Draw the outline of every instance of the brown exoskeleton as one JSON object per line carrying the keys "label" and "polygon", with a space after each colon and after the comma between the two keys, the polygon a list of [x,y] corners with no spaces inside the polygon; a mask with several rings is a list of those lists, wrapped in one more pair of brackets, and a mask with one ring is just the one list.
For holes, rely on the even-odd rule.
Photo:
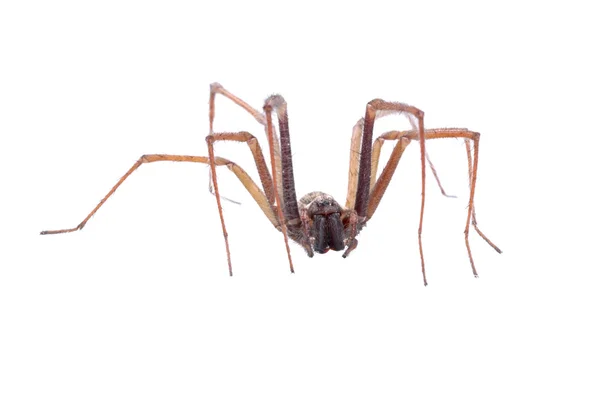
{"label": "brown exoskeleton", "polygon": [[[418,141],[420,145],[422,193],[418,237],[423,281],[427,285],[421,237],[425,199],[425,140],[440,138],[461,138],[465,140],[469,168],[470,192],[465,232],[465,242],[473,274],[477,276],[469,242],[469,229],[471,224],[485,241],[497,251],[502,252],[477,227],[474,209],[474,197],[477,174],[479,143],[479,133],[460,128],[424,129],[424,112],[406,104],[375,99],[367,104],[365,117],[360,119],[354,127],[351,141],[348,192],[344,208],[331,196],[321,192],[312,192],[297,200],[295,189],[287,109],[287,104],[281,95],[274,95],[266,98],[262,113],[223,88],[219,83],[210,85],[209,114],[208,157],[163,154],[143,155],[127,172],[79,225],[70,229],[42,231],[42,235],[71,232],[82,229],[88,221],[125,180],[142,164],[159,161],[194,162],[209,164],[225,242],[229,272],[232,276],[232,266],[227,232],[223,215],[216,171],[216,166],[225,166],[235,174],[276,229],[282,231],[288,256],[290,271],[294,273],[288,238],[301,245],[310,258],[316,253],[323,254],[330,250],[339,251],[344,250],[343,257],[347,257],[358,245],[356,237],[375,212],[385,192],[404,151],[411,141]],[[213,133],[216,94],[223,95],[250,113],[265,129],[269,144],[270,166],[269,170],[257,139],[248,132]],[[218,141],[234,141],[247,143],[252,153],[260,178],[262,189],[235,163],[214,155],[214,144]],[[404,114],[413,126],[411,130],[386,132],[373,141],[373,130],[376,119],[391,114]],[[386,141],[397,142],[380,176],[376,177],[382,144]],[[272,120],[273,111],[278,115],[279,138]],[[430,164],[436,178],[435,168]]]}

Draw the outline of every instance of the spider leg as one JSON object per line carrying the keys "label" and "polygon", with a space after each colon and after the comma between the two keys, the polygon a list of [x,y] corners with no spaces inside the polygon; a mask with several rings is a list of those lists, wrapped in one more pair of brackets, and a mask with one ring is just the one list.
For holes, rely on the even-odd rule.
{"label": "spider leg", "polygon": [[224,96],[229,99],[252,115],[260,124],[266,127],[266,119],[263,113],[254,108],[244,101],[225,89],[221,84],[215,82],[210,85],[209,110],[209,124],[210,132],[213,133],[213,125],[215,114],[215,100],[216,94],[220,94]]}
{"label": "spider leg", "polygon": [[[219,157],[213,157],[213,162],[209,157],[199,156],[177,155],[153,154],[151,155],[143,155],[138,160],[112,188],[91,212],[87,216],[83,221],[74,228],[57,230],[48,230],[40,232],[41,235],[52,234],[67,233],[83,229],[87,222],[114,193],[123,182],[137,169],[143,164],[161,161],[186,162],[202,163],[210,165],[213,169],[217,166],[225,166],[234,173],[248,191],[274,226],[278,227],[279,223],[273,212],[266,196],[243,169],[236,164],[226,159]],[[231,261],[228,241],[221,209],[219,205],[219,209],[225,240],[227,256],[230,276],[232,273]]]}
{"label": "spider leg", "polygon": [[[473,259],[470,247],[469,236],[469,229],[474,217],[474,198],[477,174],[478,158],[479,140],[480,134],[466,129],[450,128],[442,129],[427,129],[424,133],[425,140],[443,138],[464,138],[467,143],[472,140],[474,144],[473,156],[471,157],[470,144],[467,144],[469,171],[469,185],[470,191],[467,218],[465,230],[465,243],[474,276],[478,276]],[[413,131],[391,131],[382,135],[379,139],[388,140],[398,140],[402,139],[419,140],[419,135]],[[369,207],[371,214],[368,213],[368,217],[371,218],[379,202],[378,196],[384,195],[374,191],[371,196]],[[488,239],[476,226],[476,221],[474,221],[474,226],[476,230],[485,241],[501,254],[501,250]],[[382,182],[383,189],[378,189],[384,191],[391,177],[390,173],[389,178],[385,178],[388,182]],[[383,171],[375,186],[376,188],[384,175]],[[392,160],[391,158],[384,170],[385,171]]]}
{"label": "spider leg", "polygon": [[[427,284],[425,277],[425,267],[422,243],[422,231],[425,201],[425,161],[424,112],[415,107],[401,103],[384,101],[380,99],[374,99],[367,104],[364,120],[364,128],[362,134],[362,142],[360,152],[360,159],[356,197],[354,204],[354,210],[358,213],[359,220],[367,218],[367,211],[371,187],[373,134],[374,122],[379,117],[392,114],[402,114],[407,116],[415,134],[419,140],[421,156],[421,177],[422,182],[421,205],[418,233],[418,239],[422,270],[424,279],[425,286]],[[349,242],[353,243],[355,238],[351,237]]]}
{"label": "spider leg", "polygon": [[[406,138],[400,138],[393,151],[380,176],[375,183],[376,174],[375,176],[376,168],[371,177],[373,183],[366,214],[360,222],[363,224],[370,219],[378,205],[385,191],[403,153],[406,147],[410,144],[410,140]],[[348,246],[343,255],[345,259],[357,246],[359,242],[355,239],[357,232],[357,226],[359,222],[358,215],[354,209],[349,209],[348,224],[350,228]],[[377,153],[377,163],[379,155]],[[375,158],[375,152],[372,157]]]}
{"label": "spider leg", "polygon": [[420,143],[421,150],[422,172],[422,214],[423,212],[425,185],[425,150],[424,127],[423,119],[424,113],[415,107],[400,103],[392,102],[388,102],[378,99],[374,99],[367,104],[364,122],[360,158],[359,173],[355,204],[354,208],[360,217],[365,217],[371,187],[373,135],[374,124],[376,119],[386,115],[395,114],[402,114],[407,116]]}
{"label": "spider leg", "polygon": [[426,153],[426,159],[431,170],[442,195],[449,198],[454,198],[458,197],[454,195],[448,195],[445,191],[438,176],[436,169],[431,160],[428,153]]}
{"label": "spider leg", "polygon": [[254,159],[262,186],[265,194],[271,204],[275,203],[273,192],[273,183],[262,151],[259,143],[255,136],[245,131],[234,133],[217,133],[208,135],[209,140],[213,143],[217,141],[228,141],[245,142],[248,146]]}
{"label": "spider leg", "polygon": [[[370,192],[372,192],[375,185],[378,167],[381,153],[381,149],[386,139],[387,140],[398,140],[396,139],[387,139],[387,134],[389,133],[384,133],[375,140],[373,144],[372,154],[371,177],[371,185]],[[448,195],[445,191],[438,176],[436,169],[431,160],[427,152],[426,155],[426,159],[432,172],[438,186],[443,196],[451,198],[457,198],[453,195]]]}
{"label": "spider leg", "polygon": [[[411,141],[405,137],[396,137],[397,142],[388,161],[379,177],[375,180],[376,174],[375,176],[376,170],[374,170],[372,176],[373,182],[366,214],[367,221],[373,216],[388,186],[404,151]],[[375,143],[377,143],[384,140],[380,136]],[[376,156],[379,156],[378,151]]]}
{"label": "spider leg", "polygon": [[348,179],[348,188],[345,206],[346,209],[354,209],[358,184],[359,168],[361,149],[361,142],[364,126],[364,118],[361,118],[354,126],[351,140]]}
{"label": "spider leg", "polygon": [[[349,169],[348,176],[348,188],[345,206],[346,209],[353,209],[355,204],[358,181],[358,175],[362,134],[364,127],[364,118],[361,118],[354,126],[351,140]],[[370,193],[375,185],[381,149],[385,139],[383,135],[374,141],[372,151],[371,179],[370,180]],[[426,153],[426,159],[441,192],[446,197],[454,198],[457,196],[448,195],[445,191],[438,176],[437,172],[428,154]]]}
{"label": "spider leg", "polygon": [[[502,250],[495,245],[477,226],[474,201],[473,203],[472,208],[472,218],[471,223],[478,234],[493,248],[499,253],[501,254]],[[468,139],[465,139],[465,143],[466,147],[468,164],[469,178],[469,184],[474,184],[473,177],[472,179],[473,173],[473,167],[470,142]]]}
{"label": "spider leg", "polygon": [[[289,247],[287,222],[292,220],[295,221],[301,221],[295,189],[292,160],[291,147],[287,110],[287,104],[282,96],[278,95],[274,95],[267,98],[264,105],[264,109],[267,121],[267,136],[268,136],[275,197],[278,215],[283,234],[291,272],[294,273],[293,264]],[[278,176],[276,172],[276,164],[274,154],[275,143],[272,115],[274,109],[277,114],[281,135],[281,153],[282,181],[281,186],[283,190],[283,198],[280,197],[279,192],[274,188],[278,188]]]}
{"label": "spider leg", "polygon": [[[266,116],[258,110],[254,108],[244,101],[225,89],[221,84],[215,82],[210,85],[209,110],[209,130],[210,134],[213,134],[213,124],[215,116],[215,99],[217,94],[220,94],[227,98],[245,110],[255,118],[257,122],[263,126],[265,130],[265,134],[268,136]],[[282,169],[281,164],[281,150],[276,129],[273,126],[273,134],[276,139],[274,142],[274,156],[279,185],[278,190],[281,198],[283,195],[283,189],[281,186]]]}
{"label": "spider leg", "polygon": [[[212,176],[212,172],[209,167],[208,174],[209,179],[208,182],[208,189],[210,194],[214,196],[216,196],[214,189],[213,181]],[[229,198],[225,196],[221,195],[220,197],[224,200],[237,205],[242,205],[242,202]]]}
{"label": "spider leg", "polygon": [[[469,238],[469,228],[472,223],[475,230],[487,243],[499,253],[503,252],[478,228],[475,216],[474,199],[477,175],[479,152],[479,144],[480,134],[477,132],[473,132],[466,129],[446,128],[444,129],[431,129],[426,131],[426,139],[443,138],[464,138],[466,145],[469,170],[469,183],[470,191],[467,218],[464,234],[465,234],[465,242],[474,276],[478,276],[471,252]],[[473,153],[471,159],[471,153],[470,140],[473,140]]]}

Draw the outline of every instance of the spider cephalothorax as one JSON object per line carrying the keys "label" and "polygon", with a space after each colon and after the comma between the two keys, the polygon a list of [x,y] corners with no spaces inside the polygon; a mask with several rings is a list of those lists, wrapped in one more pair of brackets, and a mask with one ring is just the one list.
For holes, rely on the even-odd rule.
{"label": "spider cephalothorax", "polygon": [[[209,134],[206,138],[209,157],[155,154],[142,156],[138,160],[79,225],[73,228],[40,232],[44,234],[64,233],[82,229],[88,221],[124,181],[142,164],[160,161],[190,162],[209,164],[225,243],[230,276],[232,268],[228,237],[222,210],[216,170],[216,166],[226,166],[237,176],[274,227],[283,233],[291,273],[294,269],[288,242],[288,237],[302,246],[311,258],[315,252],[323,254],[329,250],[340,251],[345,249],[343,257],[347,256],[359,245],[356,236],[375,212],[395,171],[403,152],[412,141],[418,141],[421,155],[422,194],[418,238],[424,284],[427,284],[421,237],[425,199],[425,140],[440,138],[463,138],[466,144],[470,183],[470,193],[465,232],[465,241],[473,274],[477,276],[469,244],[469,228],[471,224],[480,236],[497,251],[501,252],[477,227],[474,209],[474,197],[478,163],[479,133],[457,128],[424,129],[424,112],[406,104],[375,99],[367,104],[365,117],[360,119],[354,127],[351,141],[347,199],[344,208],[331,197],[323,192],[312,192],[304,196],[298,201],[296,197],[287,109],[287,104],[281,95],[274,95],[266,98],[262,113],[226,90],[218,82],[210,85],[209,112]],[[269,143],[270,169],[256,138],[248,132],[213,133],[216,94],[223,95],[251,114],[265,129]],[[262,190],[243,169],[233,162],[214,155],[214,144],[218,141],[231,141],[244,142],[249,146],[257,168]],[[411,130],[386,132],[373,141],[373,127],[376,119],[391,114],[401,114],[407,117],[412,126]],[[385,141],[396,142],[392,154],[378,177],[377,172],[381,147]],[[273,112],[277,115],[280,139],[272,120]],[[471,153],[471,140],[474,148]],[[436,177],[435,169],[430,165]]]}
{"label": "spider cephalothorax", "polygon": [[310,243],[314,251],[318,253],[323,254],[330,250],[340,251],[345,249],[347,242],[347,236],[342,218],[344,210],[335,200],[332,196],[322,192],[311,192],[300,199],[298,203],[302,219],[308,222],[309,226],[308,230],[310,237]]}

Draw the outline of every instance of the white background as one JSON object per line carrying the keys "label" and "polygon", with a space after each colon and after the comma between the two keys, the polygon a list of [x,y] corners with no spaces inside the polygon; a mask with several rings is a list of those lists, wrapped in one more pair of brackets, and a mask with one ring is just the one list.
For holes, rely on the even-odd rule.
{"label": "white background", "polygon": [[[5,399],[389,398],[599,398],[599,377],[597,153],[598,143],[599,78],[597,14],[590,2],[470,2],[374,1],[336,5],[325,2],[155,2],[114,1],[96,2],[6,2],[0,8],[0,224],[0,398]],[[350,130],[373,97],[406,102],[425,110],[426,127],[467,127],[482,133],[480,171],[476,197],[479,225],[505,252],[499,256],[475,234],[470,236],[480,280],[472,277],[463,240],[468,184],[464,146],[457,140],[427,142],[446,189],[458,199],[443,199],[429,173],[423,240],[430,286],[422,286],[416,234],[420,199],[419,155],[415,144],[408,149],[375,217],[359,237],[359,248],[345,261],[338,252],[308,259],[297,245],[291,248],[297,274],[290,274],[282,238],[227,169],[219,172],[223,194],[244,204],[224,204],[235,277],[229,278],[215,200],[209,191],[206,165],[163,163],[144,165],[124,184],[82,231],[66,235],[38,236],[40,230],[74,227],[142,153],[206,155],[208,85],[215,80],[259,109],[269,94],[282,93],[288,101],[298,195],[320,189],[345,202]],[[221,96],[217,101],[216,131],[249,130],[266,143],[261,126]],[[219,143],[217,154],[234,160],[257,177],[246,145]],[[390,118],[376,127],[376,133],[408,127],[404,120]]]}

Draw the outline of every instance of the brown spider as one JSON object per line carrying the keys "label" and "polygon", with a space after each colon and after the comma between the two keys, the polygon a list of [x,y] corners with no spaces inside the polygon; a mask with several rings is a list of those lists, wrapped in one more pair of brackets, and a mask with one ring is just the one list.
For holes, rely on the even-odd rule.
{"label": "brown spider", "polygon": [[[209,164],[224,238],[230,276],[232,268],[227,232],[223,215],[216,171],[216,166],[225,166],[235,174],[276,229],[282,232],[289,261],[290,271],[294,273],[288,238],[301,245],[310,258],[315,252],[323,254],[330,250],[338,251],[345,250],[342,257],[346,257],[359,245],[356,237],[375,212],[393,175],[404,150],[414,139],[420,143],[422,190],[418,238],[423,280],[427,286],[421,237],[425,199],[425,160],[429,161],[425,149],[425,140],[440,138],[464,138],[467,152],[470,182],[470,193],[465,231],[465,242],[474,277],[478,277],[472,256],[469,241],[469,228],[471,224],[481,237],[500,254],[502,252],[477,227],[473,200],[477,175],[479,141],[480,133],[458,128],[424,129],[424,112],[406,104],[375,99],[367,104],[365,117],[360,119],[354,127],[351,141],[348,190],[344,208],[331,196],[321,192],[312,192],[297,200],[295,189],[287,111],[287,104],[281,95],[272,95],[266,99],[262,113],[223,88],[220,84],[214,83],[210,85],[209,114],[208,157],[158,154],[144,155],[136,162],[80,224],[70,229],[42,231],[42,235],[72,232],[83,228],[88,221],[125,180],[142,164],[159,161],[194,162]],[[270,172],[257,139],[248,132],[224,133],[213,133],[213,124],[215,113],[215,98],[217,94],[223,95],[250,113],[265,129],[268,139],[271,168]],[[262,191],[243,169],[233,162],[214,155],[214,145],[215,141],[234,141],[247,143],[253,156],[261,182]],[[372,142],[375,119],[391,114],[404,114],[409,120],[413,129],[406,131],[388,131]],[[397,142],[380,176],[376,179],[381,147],[386,140]],[[280,137],[279,141],[272,119],[273,110],[277,115]],[[435,177],[439,184],[433,165],[429,162]],[[469,142],[473,140],[473,154]]]}

